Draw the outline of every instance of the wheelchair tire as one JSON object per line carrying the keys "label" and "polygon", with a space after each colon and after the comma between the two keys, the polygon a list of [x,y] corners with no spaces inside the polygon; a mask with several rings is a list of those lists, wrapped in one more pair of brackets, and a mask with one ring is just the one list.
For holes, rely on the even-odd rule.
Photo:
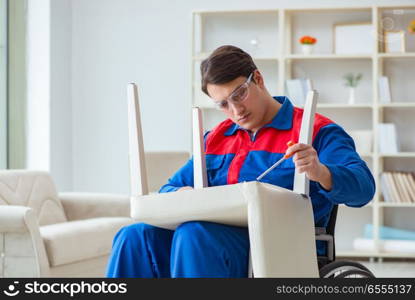
{"label": "wheelchair tire", "polygon": [[328,264],[322,267],[319,272],[320,274],[320,278],[338,278],[339,274],[347,271],[356,270],[362,270],[369,273],[372,277],[375,277],[372,272],[363,265],[359,263],[351,261],[335,261],[333,262]]}
{"label": "wheelchair tire", "polygon": [[370,272],[363,270],[348,270],[340,273],[336,276],[333,278],[375,278],[375,276]]}

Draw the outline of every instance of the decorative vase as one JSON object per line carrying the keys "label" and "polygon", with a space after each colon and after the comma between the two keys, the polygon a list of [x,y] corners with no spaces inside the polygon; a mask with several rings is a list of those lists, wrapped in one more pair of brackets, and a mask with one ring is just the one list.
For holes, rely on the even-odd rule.
{"label": "decorative vase", "polygon": [[312,53],[313,51],[313,45],[311,44],[302,44],[302,50],[303,54],[307,55]]}
{"label": "decorative vase", "polygon": [[349,95],[348,104],[352,105],[355,104],[355,87],[349,87]]}

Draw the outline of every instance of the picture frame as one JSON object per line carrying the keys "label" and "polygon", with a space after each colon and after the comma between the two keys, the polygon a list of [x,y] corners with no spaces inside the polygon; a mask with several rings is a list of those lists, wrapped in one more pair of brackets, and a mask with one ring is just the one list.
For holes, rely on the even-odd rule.
{"label": "picture frame", "polygon": [[360,22],[358,23],[337,23],[333,25],[333,52],[336,54],[346,54],[351,55],[372,54],[375,49],[375,45],[373,33],[373,24],[370,22]]}
{"label": "picture frame", "polygon": [[384,49],[385,53],[401,53],[405,52],[405,32],[402,30],[388,30],[383,32]]}

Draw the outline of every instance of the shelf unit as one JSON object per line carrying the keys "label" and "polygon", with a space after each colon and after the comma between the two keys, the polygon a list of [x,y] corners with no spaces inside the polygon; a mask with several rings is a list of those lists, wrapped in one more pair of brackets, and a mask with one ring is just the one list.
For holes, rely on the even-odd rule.
{"label": "shelf unit", "polygon": [[[385,203],[380,191],[380,176],[383,171],[399,170],[403,163],[406,171],[415,171],[415,141],[411,141],[410,129],[402,130],[402,152],[395,154],[380,153],[378,148],[379,122],[397,122],[398,133],[407,122],[415,129],[415,109],[415,98],[409,98],[410,83],[415,81],[415,74],[411,70],[415,69],[415,35],[407,38],[406,53],[384,53],[381,40],[385,18],[392,19],[397,26],[403,27],[402,14],[407,24],[409,19],[415,19],[415,6],[396,7],[392,6],[372,6],[364,7],[256,10],[232,11],[195,11],[192,16],[191,105],[202,108],[206,130],[224,119],[221,113],[215,110],[210,99],[200,91],[200,62],[219,46],[226,44],[231,44],[239,47],[250,53],[264,77],[266,86],[272,95],[285,95],[285,83],[286,79],[305,77],[312,79],[314,88],[319,92],[318,112],[329,117],[349,131],[362,130],[372,131],[371,149],[359,153],[371,169],[376,181],[377,190],[373,200],[363,208],[340,207],[336,233],[337,255],[345,257],[396,258],[415,258],[414,253],[386,253],[379,251],[379,228],[383,225],[389,226],[389,215],[396,216],[399,209],[415,208],[415,204]],[[354,22],[370,22],[373,27],[373,51],[356,55],[334,54],[333,47],[333,26],[337,23],[352,23]],[[357,95],[358,101],[352,105],[347,104],[347,90],[342,87],[342,75],[349,72],[362,72],[363,78]],[[374,227],[375,251],[363,252],[353,251],[352,240],[362,234],[364,223],[371,223]],[[393,99],[391,103],[381,103],[379,99],[378,78],[385,75],[391,79],[391,91]],[[302,54],[299,47],[298,39],[304,35],[314,35],[318,40],[313,54]],[[415,230],[415,222],[409,222],[409,229]]]}

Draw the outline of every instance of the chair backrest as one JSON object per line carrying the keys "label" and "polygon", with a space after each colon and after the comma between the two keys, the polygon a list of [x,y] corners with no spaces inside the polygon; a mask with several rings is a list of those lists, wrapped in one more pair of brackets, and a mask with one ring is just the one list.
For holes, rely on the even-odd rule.
{"label": "chair backrest", "polygon": [[334,206],[331,212],[328,224],[326,228],[326,233],[332,235],[333,237],[335,232],[336,218],[337,220],[338,205],[334,205]]}
{"label": "chair backrest", "polygon": [[[193,144],[194,154],[194,181],[199,183],[199,187],[204,187],[208,185],[205,183],[206,173],[206,168],[204,164],[203,138],[200,138],[203,131],[203,123],[200,111],[197,107],[193,109]],[[314,124],[314,120],[317,102],[318,93],[314,90],[308,92],[303,114],[299,138],[299,143],[308,144],[312,144],[312,139]],[[293,191],[300,194],[309,195],[309,180],[305,173],[300,174],[296,169],[294,179]],[[200,184],[204,181],[204,185]]]}
{"label": "chair backrest", "polygon": [[[303,113],[301,127],[299,137],[299,143],[311,145],[312,144],[312,140],[314,125],[315,114],[316,110],[318,93],[314,90],[310,90],[307,94],[306,100]],[[309,195],[309,180],[305,173],[299,173],[297,169],[295,171],[294,180],[293,191],[300,194]]]}
{"label": "chair backrest", "polygon": [[16,205],[30,207],[35,211],[38,219],[39,225],[48,225],[67,221],[62,204],[58,197],[56,189],[52,179],[47,172],[22,170],[0,170],[0,205]]}
{"label": "chair backrest", "polygon": [[330,215],[329,221],[326,228],[326,233],[332,236],[332,249],[333,253],[331,254],[332,258],[332,260],[333,262],[336,258],[335,238],[335,228],[338,210],[338,205],[334,205]]}
{"label": "chair backrest", "polygon": [[128,121],[129,143],[129,156],[130,178],[130,182],[131,196],[136,196],[147,195],[149,191],[148,187],[146,166],[145,161],[141,122],[140,110],[137,85],[131,82],[127,87],[128,111]]}
{"label": "chair backrest", "polygon": [[140,111],[138,92],[136,84],[132,83],[127,85],[128,111],[129,148],[130,189],[132,197],[146,195],[150,192],[157,192],[161,186],[167,182],[168,178],[184,164],[189,158],[189,153],[185,151],[153,152],[144,152]]}
{"label": "chair backrest", "polygon": [[[131,196],[138,196],[148,194],[147,172],[145,162],[144,147],[143,143],[139,104],[137,87],[134,83],[130,83],[127,88],[129,125],[129,143],[130,165],[130,176]],[[203,134],[203,123],[201,113],[198,108],[193,108],[193,127],[194,171],[194,181],[198,187],[202,188],[207,186],[207,173],[204,155]],[[308,92],[303,115],[299,139],[299,143],[311,144],[313,131],[314,117],[316,109],[317,97],[317,92],[313,90]],[[309,180],[305,173],[301,174],[296,171],[294,178],[294,191],[301,194],[309,195]]]}
{"label": "chair backrest", "polygon": [[192,125],[193,145],[194,179],[194,188],[203,188],[208,186],[207,174],[206,165],[204,141],[204,133],[202,113],[199,107],[194,107],[192,110]]}

